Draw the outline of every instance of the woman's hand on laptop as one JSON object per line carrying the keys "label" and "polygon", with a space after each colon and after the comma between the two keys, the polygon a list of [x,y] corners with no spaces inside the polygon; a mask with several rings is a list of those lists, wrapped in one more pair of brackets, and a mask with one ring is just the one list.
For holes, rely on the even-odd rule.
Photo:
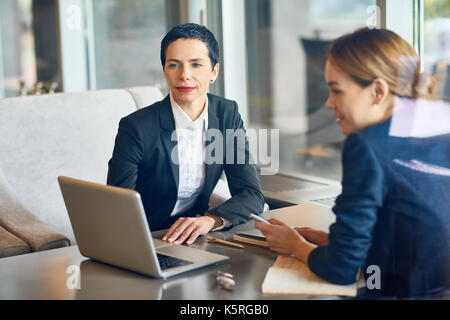
{"label": "woman's hand on laptop", "polygon": [[220,226],[223,222],[221,218],[210,214],[199,217],[184,217],[177,219],[173,225],[169,229],[165,235],[163,236],[162,240],[170,243],[181,244],[186,241],[188,245],[192,244],[198,237],[198,236],[206,234],[211,230]]}

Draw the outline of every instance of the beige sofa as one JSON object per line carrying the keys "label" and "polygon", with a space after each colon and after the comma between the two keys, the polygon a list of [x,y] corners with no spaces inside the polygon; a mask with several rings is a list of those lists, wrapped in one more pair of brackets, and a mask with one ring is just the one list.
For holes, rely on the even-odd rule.
{"label": "beige sofa", "polygon": [[[163,98],[159,89],[152,87],[136,87],[125,89],[117,89],[0,99],[0,257],[67,246],[75,243],[75,239],[59,187],[56,176],[63,175],[99,183],[106,183],[107,163],[111,156],[118,127],[119,120],[126,115]],[[221,181],[216,188],[211,199],[210,205],[215,206],[230,197],[226,182]]]}

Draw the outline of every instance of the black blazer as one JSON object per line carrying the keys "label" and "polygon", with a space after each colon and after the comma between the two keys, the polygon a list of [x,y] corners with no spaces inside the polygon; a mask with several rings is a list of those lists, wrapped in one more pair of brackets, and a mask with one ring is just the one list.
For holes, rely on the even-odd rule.
{"label": "black blazer", "polygon": [[[176,219],[169,217],[176,203],[179,180],[179,165],[169,160],[173,149],[177,146],[176,135],[175,141],[171,141],[172,132],[176,129],[171,107],[169,94],[165,99],[135,112],[121,119],[112,157],[108,163],[109,167],[107,180],[107,184],[136,190],[141,196],[149,225],[151,230],[158,230],[168,228]],[[220,163],[206,164],[205,181],[202,194],[193,209],[182,215],[187,216],[209,213],[222,217],[230,221],[234,226],[247,221],[249,213],[262,213],[264,205],[264,199],[255,165],[249,162],[248,140],[245,143],[246,164],[227,164],[225,160],[226,152],[226,146],[230,146],[231,139],[227,139],[226,129],[243,129],[243,125],[236,102],[208,94],[208,129],[218,129],[222,134],[225,143],[223,153],[224,160]],[[208,205],[211,194],[224,170],[232,198],[216,208],[209,210]],[[234,154],[236,155],[240,144],[234,143]],[[206,142],[206,149],[211,142],[215,143],[214,139]]]}

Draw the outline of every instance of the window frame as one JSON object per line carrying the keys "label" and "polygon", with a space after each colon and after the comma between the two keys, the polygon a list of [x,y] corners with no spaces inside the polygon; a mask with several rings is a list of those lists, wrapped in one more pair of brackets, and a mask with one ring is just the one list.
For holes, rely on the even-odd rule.
{"label": "window frame", "polygon": [[[241,114],[243,114],[244,124],[248,125],[247,81],[248,75],[245,59],[246,54],[245,37],[245,32],[241,31],[245,29],[245,8],[242,1],[238,0],[222,0],[215,2],[208,2],[208,6],[217,6],[221,12],[222,24],[221,28],[223,40],[221,44],[223,51],[224,64],[221,69],[224,75],[224,96],[233,99],[238,100]],[[377,0],[376,3],[379,9],[381,27],[387,28],[397,33],[412,45],[417,51],[422,61],[423,58],[423,33],[422,31],[424,18],[423,7],[423,0]],[[410,12],[410,14],[402,14],[399,20],[398,11],[405,12]],[[233,66],[232,68],[226,68],[227,64]],[[240,70],[245,73],[243,74],[235,70]],[[219,6],[217,2],[221,2]]]}
{"label": "window frame", "polygon": [[[188,0],[184,5],[188,7],[187,17],[189,21],[208,25],[211,30],[219,32],[217,37],[222,50],[221,69],[222,75],[212,92],[237,101],[245,125],[248,126],[248,95],[247,88],[248,72],[246,62],[245,20],[245,6],[242,0],[219,0],[215,1],[193,0]],[[58,0],[59,41],[60,43],[62,84],[64,92],[89,90],[96,89],[95,50],[94,41],[92,0]],[[376,3],[379,9],[381,26],[393,30],[405,39],[417,49],[422,61],[423,43],[423,34],[422,30],[424,18],[423,7],[423,0],[377,0]],[[74,5],[80,8],[82,28],[75,30],[69,30],[66,20],[68,7]],[[398,15],[399,9],[403,12],[410,11],[409,15],[402,14],[400,19]],[[0,96],[3,91],[0,82]],[[86,68],[75,67],[81,65]],[[184,6],[180,1],[179,5]],[[73,58],[78,60],[73,62]]]}
{"label": "window frame", "polygon": [[83,5],[83,0],[57,0],[58,28],[58,38],[61,62],[60,66],[62,92],[85,91],[89,89],[88,80],[88,63],[85,33],[85,15]]}

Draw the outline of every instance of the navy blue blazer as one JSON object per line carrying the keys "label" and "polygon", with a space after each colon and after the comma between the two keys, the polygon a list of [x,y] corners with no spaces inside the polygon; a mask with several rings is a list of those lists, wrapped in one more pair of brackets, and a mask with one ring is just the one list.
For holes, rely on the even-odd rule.
{"label": "navy blue blazer", "polygon": [[[381,289],[366,290],[368,294],[402,297],[421,296],[432,294],[448,287],[450,275],[450,166],[450,134],[426,138],[402,138],[389,136],[390,120],[383,123],[369,127],[348,136],[344,146],[342,162],[343,166],[342,194],[338,197],[333,210],[336,215],[336,222],[330,227],[329,245],[315,248],[309,256],[308,265],[313,272],[324,279],[337,284],[349,284],[354,282],[359,268],[365,273],[369,265],[377,265],[380,269]],[[365,275],[366,279],[374,274],[372,270]]]}
{"label": "navy blue blazer", "polygon": [[[177,145],[176,136],[175,141],[171,141],[171,136],[175,129],[175,123],[171,107],[169,94],[165,99],[135,112],[121,119],[112,156],[108,163],[109,167],[107,180],[107,184],[136,190],[140,193],[148,222],[151,230],[167,229],[177,219],[170,216],[177,200],[177,193],[179,181],[179,165],[171,160],[171,153]],[[234,155],[237,156],[237,149],[243,146],[238,143],[232,144],[227,140],[226,129],[244,129],[236,102],[208,94],[208,129],[216,129],[221,131],[224,141],[223,159],[222,163],[206,164],[205,181],[202,194],[192,210],[185,212],[181,216],[194,216],[198,214],[210,213],[224,218],[230,221],[234,226],[247,221],[249,213],[262,213],[264,205],[264,199],[255,165],[249,162],[248,141],[245,141],[245,150],[240,150],[246,154],[245,163],[227,164],[225,160],[226,152],[226,146],[234,146]],[[216,208],[210,210],[208,205],[211,194],[224,170],[232,198]],[[210,143],[214,143],[214,139],[205,143],[207,148]]]}

